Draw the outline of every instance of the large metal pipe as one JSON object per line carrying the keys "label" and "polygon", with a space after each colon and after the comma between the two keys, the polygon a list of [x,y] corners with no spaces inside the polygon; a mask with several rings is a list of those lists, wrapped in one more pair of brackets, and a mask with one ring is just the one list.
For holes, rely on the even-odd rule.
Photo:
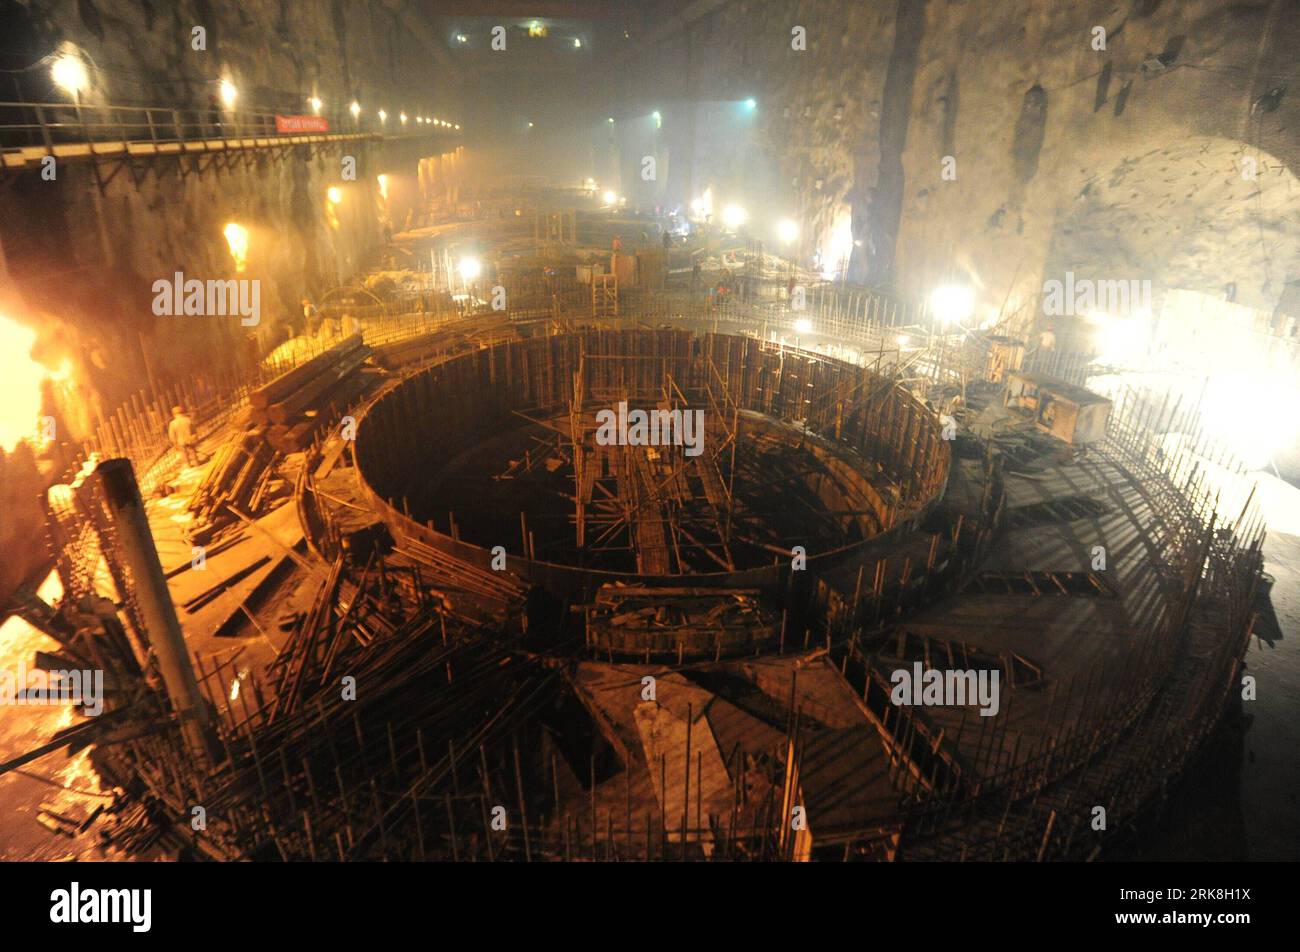
{"label": "large metal pipe", "polygon": [[211,711],[201,695],[175,608],[172,602],[131,463],[128,459],[118,458],[101,462],[96,469],[112,519],[120,557],[130,574],[131,593],[135,599],[151,647],[173,708],[178,715],[184,736],[193,753],[211,763],[216,760],[215,738],[211,728]]}

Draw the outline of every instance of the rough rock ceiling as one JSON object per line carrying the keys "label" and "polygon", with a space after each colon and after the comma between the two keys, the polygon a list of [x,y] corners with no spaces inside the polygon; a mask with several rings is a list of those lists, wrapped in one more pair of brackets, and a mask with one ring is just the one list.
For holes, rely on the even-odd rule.
{"label": "rough rock ceiling", "polygon": [[[1241,142],[1223,139],[1191,138],[1125,160],[1089,179],[1055,229],[1047,272],[1088,271],[1100,277],[1150,279],[1156,290],[1183,287],[1219,297],[1234,283],[1237,302],[1266,311],[1276,306],[1286,281],[1300,271],[1300,181],[1276,159]],[[1256,177],[1245,177],[1253,157]]]}

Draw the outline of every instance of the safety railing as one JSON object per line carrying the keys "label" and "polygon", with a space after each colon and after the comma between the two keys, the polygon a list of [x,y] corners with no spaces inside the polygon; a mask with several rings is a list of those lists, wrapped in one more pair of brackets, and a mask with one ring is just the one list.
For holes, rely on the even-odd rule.
{"label": "safety railing", "polygon": [[401,123],[395,116],[380,124],[374,117],[323,116],[322,128],[312,128],[310,122],[296,126],[281,123],[274,112],[235,111],[217,107],[180,109],[168,107],[136,106],[76,102],[48,103],[0,102],[0,148],[9,153],[38,149],[47,154],[67,153],[84,143],[88,155],[104,154],[105,150],[92,147],[110,145],[135,153],[196,151],[216,147],[262,146],[285,140],[393,137],[397,135],[437,135],[433,129]]}

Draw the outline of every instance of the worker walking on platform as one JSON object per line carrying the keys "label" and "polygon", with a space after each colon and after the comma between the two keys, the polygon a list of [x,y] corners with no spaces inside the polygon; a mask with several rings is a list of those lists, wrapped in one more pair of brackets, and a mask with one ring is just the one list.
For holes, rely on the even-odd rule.
{"label": "worker walking on platform", "polygon": [[186,414],[181,406],[177,405],[172,408],[173,417],[168,428],[168,440],[183,456],[187,465],[198,465],[200,460],[197,448],[197,440],[191,418]]}
{"label": "worker walking on platform", "polygon": [[319,321],[318,310],[309,298],[303,298],[301,302],[303,310],[304,320],[304,335],[311,336],[317,332],[319,325]]}
{"label": "worker walking on platform", "polygon": [[221,108],[221,103],[216,93],[212,93],[209,97],[208,113],[212,134],[214,138],[224,138]]}

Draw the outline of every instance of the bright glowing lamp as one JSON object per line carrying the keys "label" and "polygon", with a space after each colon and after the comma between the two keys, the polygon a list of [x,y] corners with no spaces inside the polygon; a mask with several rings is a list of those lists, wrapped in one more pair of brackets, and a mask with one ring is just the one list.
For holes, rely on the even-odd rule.
{"label": "bright glowing lamp", "polygon": [[219,92],[220,98],[224,106],[228,109],[233,107],[238,95],[238,90],[228,79],[222,79],[219,84]]}
{"label": "bright glowing lamp", "polygon": [[608,190],[603,193],[602,198],[605,205],[613,205],[617,203],[618,197],[616,193],[612,190]]}
{"label": "bright glowing lamp", "polygon": [[358,117],[362,110],[362,108],[358,102],[354,100],[349,106],[349,110],[354,119]]}
{"label": "bright glowing lamp", "polygon": [[747,212],[741,207],[735,204],[731,204],[724,207],[722,211],[722,221],[725,227],[731,230],[735,230],[742,226],[747,219]]}
{"label": "bright glowing lamp", "polygon": [[777,228],[778,236],[782,242],[787,244],[795,240],[799,233],[799,228],[797,223],[790,219],[783,219],[778,224]]}
{"label": "bright glowing lamp", "polygon": [[409,119],[407,115],[404,111],[399,113],[399,120],[400,124],[405,125]]}
{"label": "bright glowing lamp", "polygon": [[381,122],[382,123],[386,122],[387,116],[388,115],[385,110],[381,108],[377,114]]}
{"label": "bright glowing lamp", "polygon": [[310,98],[309,103],[313,111],[313,113],[318,114],[323,104],[321,99],[315,96]]}
{"label": "bright glowing lamp", "polygon": [[811,321],[805,318],[796,319],[794,326],[797,333],[804,334],[812,332],[812,326]]}
{"label": "bright glowing lamp", "polygon": [[974,294],[970,288],[962,285],[943,285],[933,291],[930,298],[932,312],[943,325],[959,323],[969,318],[974,310]]}
{"label": "bright glowing lamp", "polygon": [[72,54],[65,54],[58,57],[54,62],[51,69],[51,74],[55,83],[71,95],[75,96],[88,86],[88,74],[80,57]]}
{"label": "bright glowing lamp", "polygon": [[480,259],[471,256],[461,258],[458,264],[458,271],[464,281],[471,281],[477,279],[480,275],[482,269]]}
{"label": "bright glowing lamp", "polygon": [[232,221],[224,227],[223,234],[227,241],[230,253],[236,264],[236,272],[242,272],[246,269],[248,246],[248,232],[246,228]]}
{"label": "bright glowing lamp", "polygon": [[343,194],[340,188],[336,186],[332,186],[327,189],[327,198],[330,203],[334,205],[340,204],[343,198]]}
{"label": "bright glowing lamp", "polygon": [[42,411],[42,384],[49,374],[45,367],[29,355],[36,343],[35,331],[0,314],[0,378],[5,382],[5,400],[0,401],[0,450],[12,451],[19,442],[32,436]]}

